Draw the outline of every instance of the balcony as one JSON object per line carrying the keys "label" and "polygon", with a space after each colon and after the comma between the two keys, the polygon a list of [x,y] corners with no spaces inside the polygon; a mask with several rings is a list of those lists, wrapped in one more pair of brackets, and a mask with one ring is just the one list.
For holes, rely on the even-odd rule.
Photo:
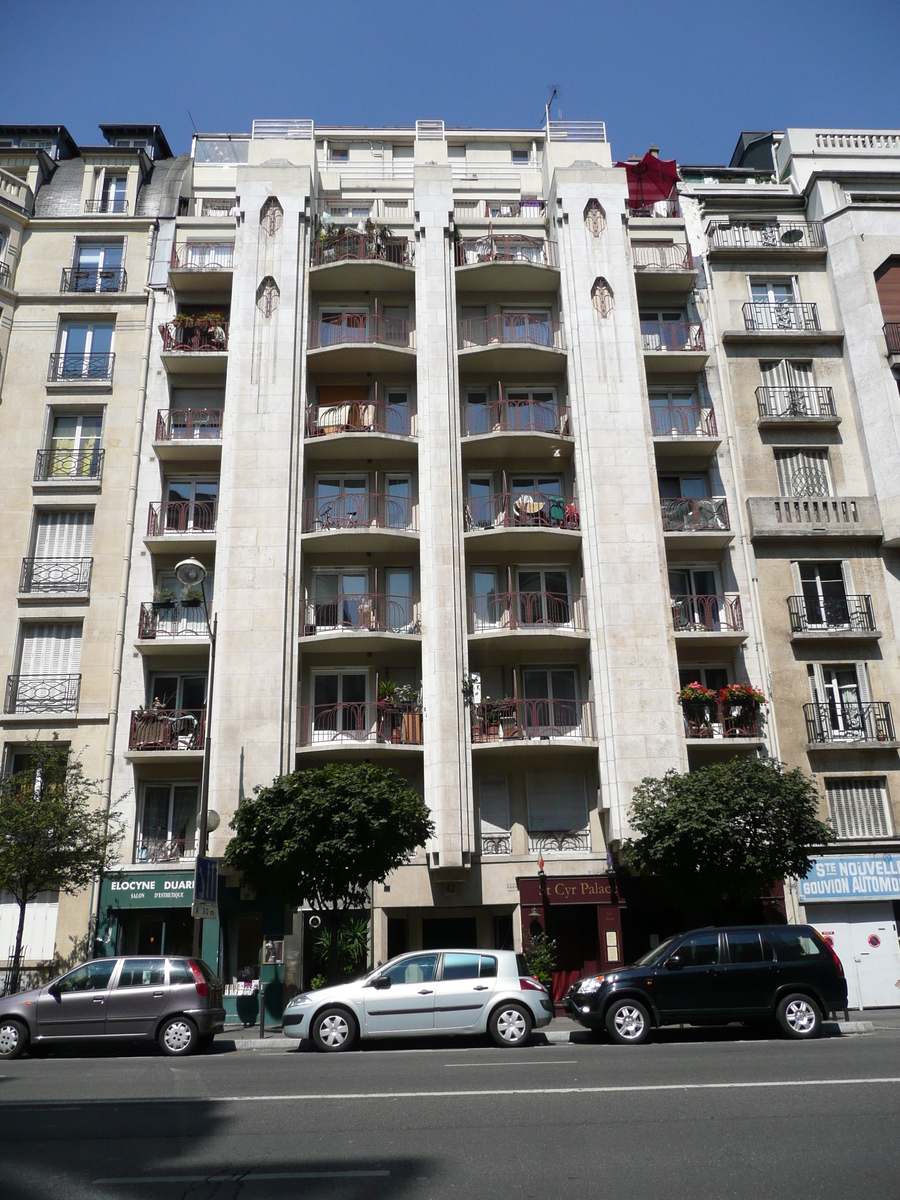
{"label": "balcony", "polygon": [[745,330],[753,332],[776,332],[807,331],[818,332],[821,328],[816,304],[808,302],[796,302],[786,301],[769,303],[752,301],[743,304],[742,308]]}
{"label": "balcony", "polygon": [[895,749],[898,745],[893,724],[890,703],[881,701],[830,702],[813,702],[804,704],[808,749],[817,749],[825,747],[845,748],[849,745],[871,744],[875,748]]}
{"label": "balcony", "polygon": [[454,201],[454,219],[456,223],[483,221],[507,220],[543,222],[546,208],[544,199],[536,197],[519,200],[505,199],[464,199],[456,197]]}
{"label": "balcony", "polygon": [[174,752],[181,753],[193,751],[202,753],[204,744],[206,712],[205,708],[193,710],[179,709],[150,708],[136,710],[131,713],[128,748],[132,752],[158,754],[162,752]]}
{"label": "balcony", "polygon": [[641,299],[655,297],[661,299],[683,297],[690,293],[696,281],[697,273],[690,247],[685,243],[649,242],[633,241],[631,247],[636,286]]}
{"label": "balcony", "polygon": [[379,232],[360,233],[349,230],[340,236],[329,241],[317,240],[312,243],[310,253],[310,287],[316,291],[371,292],[409,290],[414,287],[415,246],[411,239],[399,237],[382,237]]}
{"label": "balcony", "polygon": [[95,447],[80,449],[64,449],[54,448],[37,450],[34,475],[34,481],[58,484],[98,484],[102,478],[105,450]]}
{"label": "balcony", "polygon": [[68,596],[82,598],[90,592],[93,558],[23,558],[19,582],[19,594],[38,598],[48,595],[64,598]]}
{"label": "balcony", "polygon": [[707,458],[715,453],[721,443],[718,433],[714,410],[710,407],[682,405],[650,405],[650,419],[656,457],[658,463],[679,461],[688,458]]}
{"label": "balcony", "polygon": [[324,549],[325,539],[350,538],[359,550],[390,550],[405,549],[404,542],[408,542],[411,550],[417,548],[418,534],[418,502],[409,496],[396,496],[373,492],[361,494],[348,493],[323,497],[308,498],[304,501],[302,531],[311,540],[320,538]]}
{"label": "balcony", "polygon": [[506,492],[467,498],[464,513],[464,528],[467,535],[482,538],[502,537],[504,548],[512,550],[559,548],[559,539],[580,534],[580,515],[575,498],[553,493],[526,493]]}
{"label": "balcony", "polygon": [[706,349],[702,325],[698,322],[676,321],[642,320],[640,324],[641,337],[645,368],[650,373],[670,374],[676,372],[696,373],[706,365],[709,355]]}
{"label": "balcony", "polygon": [[900,322],[895,323],[888,323],[883,326],[883,330],[885,338],[889,362],[892,367],[900,366]]}
{"label": "balcony", "polygon": [[699,643],[707,645],[734,645],[745,641],[747,636],[744,630],[740,599],[738,595],[684,594],[671,596],[672,619],[676,640],[688,642],[692,645]]}
{"label": "balcony", "polygon": [[333,749],[358,747],[366,749],[372,746],[415,748],[423,745],[422,713],[412,705],[396,705],[383,701],[300,707],[297,746]]}
{"label": "balcony", "polygon": [[171,409],[158,411],[154,443],[154,450],[158,459],[162,461],[218,461],[221,455],[223,412],[222,408],[203,408],[199,409]]}
{"label": "balcony", "polygon": [[118,293],[127,291],[127,274],[124,268],[75,267],[71,268],[63,268],[60,289],[61,293]]}
{"label": "balcony", "polygon": [[768,258],[774,253],[781,256],[799,252],[807,255],[812,251],[823,257],[826,249],[822,223],[815,221],[775,221],[771,222],[737,222],[712,224],[707,232],[708,246],[710,254],[717,257],[747,256],[758,252]]}
{"label": "balcony", "polygon": [[187,859],[193,859],[196,855],[196,843],[194,838],[170,839],[139,837],[135,845],[134,862],[142,864],[175,863]]}
{"label": "balcony", "polygon": [[5,695],[4,712],[8,714],[53,713],[75,713],[78,709],[81,679],[81,674],[55,675],[8,675]]}
{"label": "balcony", "polygon": [[558,285],[558,248],[556,243],[542,237],[529,237],[522,235],[493,235],[490,231],[479,237],[457,239],[455,246],[457,291],[502,292],[554,292]]}
{"label": "balcony", "polygon": [[333,372],[392,372],[414,370],[415,361],[415,326],[410,320],[385,316],[379,313],[345,312],[311,322],[309,334],[309,368],[320,373]]}
{"label": "balcony", "polygon": [[534,854],[589,853],[591,849],[590,829],[580,830],[550,830],[534,831],[528,830],[528,845],[529,853]]}
{"label": "balcony", "polygon": [[515,312],[458,321],[459,356],[460,370],[478,371],[560,371],[564,368],[566,351],[564,332],[561,324],[542,313]]}
{"label": "balcony", "polygon": [[110,386],[112,382],[115,357],[113,353],[86,354],[82,353],[54,353],[50,355],[47,383],[68,385],[83,384],[106,387]]}
{"label": "balcony", "polygon": [[145,544],[154,552],[158,553],[172,550],[177,539],[177,552],[185,554],[201,553],[214,545],[217,519],[217,500],[194,501],[180,500],[176,501],[155,501],[150,503]]}
{"label": "balcony", "polygon": [[335,594],[322,599],[307,599],[305,613],[304,636],[354,634],[361,632],[407,637],[420,634],[420,599],[411,597],[396,597],[375,593]]}
{"label": "balcony", "polygon": [[[536,454],[548,452],[552,447],[547,444],[548,437],[554,444],[561,438],[572,439],[571,408],[553,399],[544,401],[528,398],[519,400],[505,398],[490,404],[464,404],[461,415],[461,437],[491,439],[482,443],[480,457],[494,457],[496,440],[492,435],[516,434],[517,453],[528,456],[530,448]],[[469,448],[469,457],[476,457],[475,446]]]}
{"label": "balcony", "polygon": [[881,636],[876,627],[870,595],[839,595],[815,597],[810,604],[803,594],[787,597],[792,641],[818,640],[824,637],[833,640],[877,639]]}
{"label": "balcony", "polygon": [[682,704],[685,733],[686,738],[693,743],[705,743],[737,739],[758,743],[762,741],[762,735],[760,715],[757,709],[722,701],[693,701]]}
{"label": "balcony", "polygon": [[512,837],[511,832],[489,833],[482,832],[480,836],[482,857],[492,857],[509,856],[512,852]]}
{"label": "balcony", "polygon": [[519,633],[528,638],[528,646],[534,649],[558,649],[561,639],[568,635],[587,635],[586,598],[582,595],[549,592],[502,592],[487,596],[468,597],[468,631],[471,636],[504,637]]}
{"label": "balcony", "polygon": [[877,500],[869,496],[836,498],[828,497],[797,498],[793,497],[750,497],[747,501],[751,538],[758,539],[772,537],[807,537],[838,536],[880,540],[884,536]]}
{"label": "balcony", "polygon": [[194,602],[189,601],[175,602],[145,602],[141,604],[137,635],[140,640],[151,640],[181,638],[206,639],[210,636],[202,600]]}
{"label": "balcony", "polygon": [[234,243],[230,241],[190,241],[173,246],[169,269],[169,280],[179,295],[221,293],[230,294],[232,281],[234,254]]}
{"label": "balcony", "polygon": [[110,214],[127,215],[129,210],[129,203],[126,198],[119,196],[114,196],[95,199],[85,200],[84,208],[85,214]]}
{"label": "balcony", "polygon": [[730,529],[727,501],[723,498],[669,498],[661,501],[660,507],[664,535],[667,544],[684,548],[723,548],[731,543],[734,536]]}
{"label": "balcony", "polygon": [[226,369],[229,331],[229,321],[224,318],[220,321],[198,321],[193,323],[171,322],[158,326],[162,341],[162,359],[167,371],[172,374],[224,373]]}
{"label": "balcony", "polygon": [[414,440],[418,434],[416,410],[410,403],[400,405],[366,400],[331,404],[309,404],[306,410],[304,428],[308,454],[311,450],[318,460],[342,461],[348,458],[371,458],[388,453],[392,458],[415,459],[418,451]]}
{"label": "balcony", "polygon": [[588,701],[547,699],[518,699],[498,701],[485,701],[471,706],[471,730],[473,746],[504,743],[515,748],[527,743],[543,743],[557,746],[569,742],[592,742],[596,740],[593,703]]}
{"label": "balcony", "polygon": [[792,425],[806,426],[813,425],[831,427],[839,424],[841,419],[837,416],[832,387],[803,386],[778,387],[760,386],[756,390],[760,427],[784,427]]}

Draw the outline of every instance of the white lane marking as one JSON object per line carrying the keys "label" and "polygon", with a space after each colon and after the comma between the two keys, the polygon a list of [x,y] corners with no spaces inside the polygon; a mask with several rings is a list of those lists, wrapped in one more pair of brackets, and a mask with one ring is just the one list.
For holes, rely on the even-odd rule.
{"label": "white lane marking", "polygon": [[100,1178],[92,1181],[93,1185],[129,1185],[155,1183],[212,1183],[237,1181],[243,1183],[248,1183],[256,1181],[307,1179],[352,1178],[389,1177],[390,1172],[386,1170],[358,1171],[319,1171],[254,1173],[204,1176],[200,1175],[186,1175]]}
{"label": "white lane marking", "polygon": [[501,1067],[547,1065],[575,1065],[579,1060],[526,1060],[524,1061],[499,1061],[476,1063],[459,1063],[443,1064],[446,1069],[471,1069],[481,1067]]}

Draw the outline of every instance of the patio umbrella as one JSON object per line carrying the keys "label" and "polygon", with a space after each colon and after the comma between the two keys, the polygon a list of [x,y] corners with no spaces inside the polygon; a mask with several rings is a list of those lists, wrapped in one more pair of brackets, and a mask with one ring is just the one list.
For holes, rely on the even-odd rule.
{"label": "patio umbrella", "polygon": [[626,162],[617,162],[615,166],[626,169],[628,185],[628,206],[633,209],[648,206],[656,202],[668,200],[679,177],[676,160],[661,160],[649,150],[641,160],[633,159]]}

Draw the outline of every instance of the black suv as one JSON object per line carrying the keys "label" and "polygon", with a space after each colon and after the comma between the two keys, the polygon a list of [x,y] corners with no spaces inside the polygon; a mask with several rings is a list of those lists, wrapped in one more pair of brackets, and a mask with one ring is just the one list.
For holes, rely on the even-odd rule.
{"label": "black suv", "polygon": [[809,925],[766,925],[697,930],[671,937],[636,961],[632,966],[580,978],[570,988],[564,1001],[567,1014],[591,1030],[606,1029],[614,1042],[637,1045],[647,1039],[653,1026],[677,1023],[710,1024],[733,1020],[766,1020],[774,1018],[790,1038],[811,1038],[819,1033],[823,1014],[847,1010],[847,987],[841,962],[830,945]]}

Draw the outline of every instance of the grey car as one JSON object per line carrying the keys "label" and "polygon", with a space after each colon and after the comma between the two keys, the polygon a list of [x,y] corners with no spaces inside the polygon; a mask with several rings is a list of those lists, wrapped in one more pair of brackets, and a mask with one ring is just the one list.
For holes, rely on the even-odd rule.
{"label": "grey car", "polygon": [[164,1054],[182,1057],[211,1046],[216,1033],[223,1031],[225,1018],[221,983],[202,959],[170,956],[129,956],[94,960],[78,967],[38,989],[21,992],[0,1000],[0,1059],[11,1059],[23,1054],[30,1044],[45,1045],[84,1040],[157,1040]]}
{"label": "grey car", "polygon": [[489,1033],[497,1046],[515,1047],[527,1044],[533,1030],[548,1025],[553,1015],[553,1005],[543,985],[528,970],[523,955],[508,951],[439,950],[414,952],[398,956],[357,981],[293,996],[282,1015],[283,1034],[290,1038],[310,1039],[317,1049],[326,1052],[348,1051],[359,1039]]}

